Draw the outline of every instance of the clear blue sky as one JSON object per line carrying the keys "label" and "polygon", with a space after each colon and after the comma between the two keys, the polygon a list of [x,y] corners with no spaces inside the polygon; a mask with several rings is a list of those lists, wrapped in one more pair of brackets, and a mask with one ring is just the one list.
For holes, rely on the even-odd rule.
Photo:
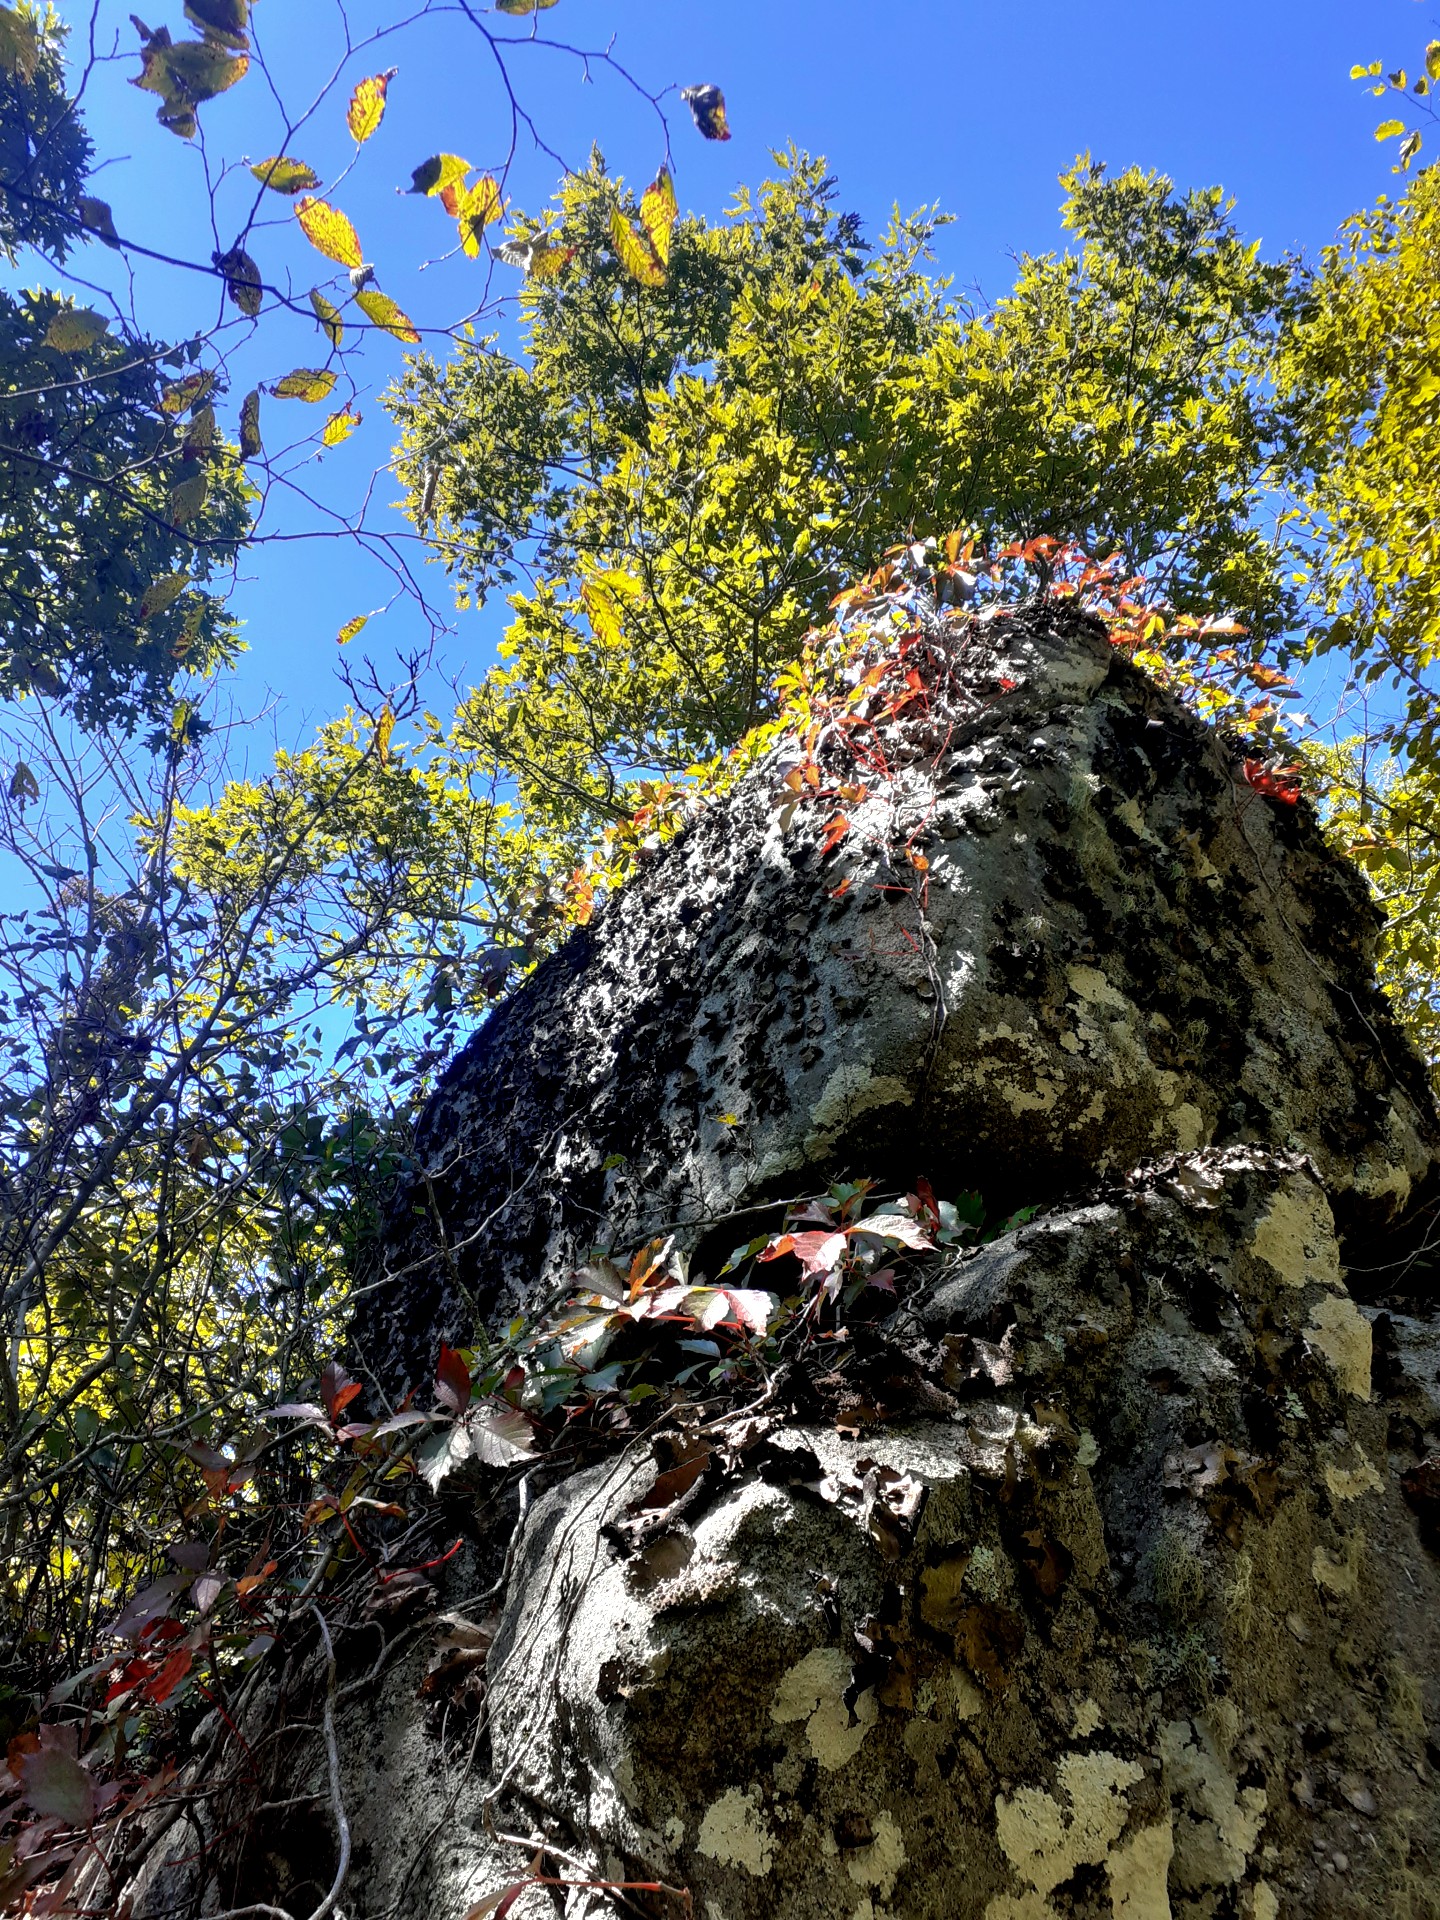
{"label": "clear blue sky", "polygon": [[[1183,186],[1221,183],[1236,197],[1241,226],[1270,252],[1320,249],[1345,216],[1389,187],[1388,153],[1372,141],[1378,108],[1347,75],[1353,60],[1415,61],[1435,25],[1415,0],[1227,0],[1184,6],[1169,0],[916,1],[901,10],[838,0],[562,0],[541,18],[547,34],[614,51],[649,88],[711,79],[725,87],[735,137],[725,146],[702,143],[673,95],[668,99],[681,207],[716,216],[737,184],[763,178],[771,150],[791,141],[829,157],[845,206],[882,225],[891,207],[938,201],[958,218],[942,237],[940,268],[994,298],[1009,285],[1012,253],[1059,246],[1057,173],[1086,148],[1115,169],[1134,163],[1162,169]],[[453,8],[352,59],[343,87],[290,146],[330,180],[349,155],[342,108],[352,79],[397,63],[386,121],[337,199],[353,215],[383,285],[422,326],[450,324],[473,303],[480,269],[462,259],[418,273],[416,263],[447,245],[447,223],[437,205],[394,195],[417,163],[439,148],[489,166],[503,159],[509,127],[478,38]],[[391,596],[394,582],[347,541],[288,539],[249,554],[235,599],[250,649],[236,684],[248,709],[275,694],[273,737],[292,744],[338,706],[336,628]],[[202,258],[229,241],[254,188],[247,176],[221,187],[221,225],[212,235],[200,154],[154,124],[154,98],[126,84],[138,67],[127,0],[100,0],[98,46],[125,56],[98,69],[86,97],[90,128],[105,169],[94,189],[111,201],[120,231],[168,252]],[[575,63],[532,48],[514,54],[512,77],[549,143],[578,163],[597,139],[615,170],[648,180],[664,150],[652,111],[603,70],[586,86]],[[290,106],[307,99],[341,47],[334,0],[256,0],[255,25]],[[390,448],[376,391],[399,365],[401,348],[378,336],[366,345],[363,431],[295,476],[321,504],[351,511]],[[213,156],[261,158],[274,151],[275,109],[258,74],[201,111]],[[213,285],[157,267],[137,280],[137,312],[153,332],[176,336],[215,319]],[[273,314],[237,356],[237,383],[322,359],[314,326]],[[424,569],[433,604],[454,622],[444,660],[457,679],[476,679],[492,656],[504,609],[455,616],[443,575]],[[326,266],[300,242],[284,203],[268,197],[278,224],[251,243],[268,280],[291,279],[299,297]],[[425,629],[418,612],[402,603],[355,642],[382,663]],[[511,197],[533,206],[550,190],[556,167],[522,142]],[[323,523],[315,508],[282,491],[267,506],[266,531],[291,536]],[[310,408],[267,400],[267,448],[316,424]],[[403,12],[402,0],[353,0],[348,11],[354,37]],[[375,480],[369,522],[404,533],[384,472]],[[89,248],[85,270],[115,278],[116,259]],[[75,0],[60,0],[67,15],[85,36]],[[184,33],[177,4],[160,17]]]}

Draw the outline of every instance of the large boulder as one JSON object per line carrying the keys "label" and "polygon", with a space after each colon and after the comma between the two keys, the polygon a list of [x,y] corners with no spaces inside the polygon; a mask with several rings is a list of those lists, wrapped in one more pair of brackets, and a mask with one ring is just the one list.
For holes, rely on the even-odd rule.
{"label": "large boulder", "polygon": [[[1378,917],[1356,872],[1326,848],[1309,806],[1269,798],[1246,780],[1242,758],[1109,645],[1102,628],[1060,602],[989,621],[903,609],[906,693],[898,703],[887,684],[838,701],[811,749],[791,739],[704,812],[485,1024],[447,1072],[417,1133],[423,1176],[405,1198],[355,1336],[366,1365],[394,1386],[425,1377],[438,1341],[550,1296],[594,1244],[628,1247],[661,1230],[728,1253],[747,1209],[840,1172],[982,1190],[996,1208],[1049,1200],[1155,1153],[1248,1141],[1309,1152],[1345,1225],[1393,1216],[1431,1165],[1437,1134],[1423,1067],[1396,1028],[1372,973]],[[882,661],[895,661],[894,621],[881,631]]]}

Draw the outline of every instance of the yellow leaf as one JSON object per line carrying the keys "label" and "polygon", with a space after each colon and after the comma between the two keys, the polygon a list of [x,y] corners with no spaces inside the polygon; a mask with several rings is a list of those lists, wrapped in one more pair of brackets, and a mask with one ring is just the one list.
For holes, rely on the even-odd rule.
{"label": "yellow leaf", "polygon": [[109,205],[105,201],[87,196],[79,198],[78,207],[82,224],[86,231],[95,235],[111,248],[118,248],[120,244]]}
{"label": "yellow leaf", "polygon": [[214,373],[210,371],[200,371],[166,384],[162,389],[160,403],[163,412],[170,415],[177,415],[201,403],[209,393],[214,383]]}
{"label": "yellow leaf", "polygon": [[348,267],[360,267],[363,263],[362,250],[355,229],[343,212],[314,197],[305,196],[297,204],[297,219],[307,239],[322,255]]}
{"label": "yellow leaf", "polygon": [[240,420],[240,453],[242,459],[247,460],[258,457],[262,450],[259,415],[260,409],[260,390],[254,389],[246,396],[242,404]]}
{"label": "yellow leaf", "polygon": [[204,470],[177,485],[171,492],[168,503],[170,523],[178,528],[192,518],[203,508],[208,492],[208,476]]}
{"label": "yellow leaf", "polygon": [[302,369],[294,370],[275,383],[270,389],[273,396],[283,398],[294,398],[313,403],[328,397],[335,383],[336,376],[332,370]]}
{"label": "yellow leaf", "polygon": [[34,81],[40,53],[40,40],[36,23],[9,6],[0,6],[0,70],[17,75],[28,83]]}
{"label": "yellow leaf", "polygon": [[314,288],[309,293],[310,301],[321,327],[332,347],[338,349],[342,344],[344,328],[337,308]]}
{"label": "yellow leaf", "polygon": [[335,446],[346,440],[362,420],[362,415],[343,408],[329,417],[322,432],[322,444],[327,447]]}
{"label": "yellow leaf", "polygon": [[146,590],[140,604],[140,617],[142,621],[150,618],[169,607],[189,583],[189,574],[178,570],[153,581]]}
{"label": "yellow leaf", "polygon": [[337,644],[346,645],[364,628],[370,618],[369,614],[352,617],[340,628],[336,636]]}
{"label": "yellow leaf", "polygon": [[497,11],[512,15],[528,15],[551,7],[557,4],[557,0],[495,0]]}
{"label": "yellow leaf", "polygon": [[361,80],[352,93],[347,112],[347,126],[356,143],[364,143],[377,131],[384,115],[388,85],[398,69],[392,68],[380,74]]}
{"label": "yellow leaf", "polygon": [[636,599],[643,593],[639,582],[619,570],[607,570],[590,577],[582,584],[581,593],[582,603],[593,632],[603,646],[614,647],[623,641],[622,602]]}
{"label": "yellow leaf", "polygon": [[484,227],[500,220],[503,215],[503,205],[499,185],[490,175],[484,175],[471,187],[455,186],[442,193],[442,202],[457,219],[463,251],[470,258],[477,258],[480,252]]}
{"label": "yellow leaf", "polygon": [[662,267],[669,267],[671,233],[678,216],[678,209],[671,177],[667,168],[662,167],[653,182],[643,195],[640,204],[640,220],[655,255]]}
{"label": "yellow leaf", "polygon": [[1440,41],[1433,41],[1427,44],[1424,57],[1427,76],[1433,81],[1440,81]]}
{"label": "yellow leaf", "polygon": [[43,343],[47,347],[63,353],[82,352],[92,347],[108,332],[108,319],[92,310],[80,308],[65,308],[55,314],[48,326]]}
{"label": "yellow leaf", "polygon": [[388,701],[375,723],[374,738],[379,758],[383,763],[389,759],[389,744],[395,724],[395,716]]}
{"label": "yellow leaf", "polygon": [[305,162],[285,156],[274,156],[251,166],[250,171],[262,185],[279,194],[289,196],[319,186],[319,180],[313,169]]}
{"label": "yellow leaf", "polygon": [[456,154],[442,153],[430,157],[412,171],[412,184],[407,192],[431,196],[442,195],[449,189],[463,182],[470,169],[470,163]]}
{"label": "yellow leaf", "polygon": [[655,256],[647,241],[635,231],[620,209],[616,208],[611,215],[610,236],[613,249],[622,266],[640,284],[652,287],[664,286],[666,278],[665,268]]}
{"label": "yellow leaf", "polygon": [[355,302],[371,322],[405,343],[419,344],[420,334],[394,300],[377,289],[359,292]]}
{"label": "yellow leaf", "polygon": [[216,440],[216,418],[213,406],[205,404],[195,408],[185,436],[183,451],[185,459],[203,456]]}

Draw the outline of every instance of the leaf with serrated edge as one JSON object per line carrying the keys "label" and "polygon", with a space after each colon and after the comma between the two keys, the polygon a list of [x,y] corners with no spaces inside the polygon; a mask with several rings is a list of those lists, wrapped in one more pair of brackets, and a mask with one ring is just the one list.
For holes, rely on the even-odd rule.
{"label": "leaf with serrated edge", "polygon": [[442,195],[449,189],[463,181],[470,170],[470,163],[456,154],[442,153],[430,157],[412,170],[412,183],[408,193],[432,196]]}
{"label": "leaf with serrated edge", "polygon": [[306,195],[297,204],[296,212],[298,221],[309,242],[323,255],[347,267],[360,267],[363,263],[363,254],[355,229],[346,215],[326,202]]}
{"label": "leaf with serrated edge", "polygon": [[189,580],[189,574],[183,571],[177,571],[154,580],[142,596],[140,608],[140,619],[145,620],[168,608],[184,589]]}
{"label": "leaf with serrated edge", "polygon": [[171,524],[177,527],[194,517],[203,507],[208,493],[208,475],[203,471],[180,483],[171,491],[168,504]]}
{"label": "leaf with serrated edge", "polygon": [[407,344],[419,344],[419,332],[393,299],[376,289],[359,292],[356,298],[356,304],[371,322]]}
{"label": "leaf with serrated edge", "polygon": [[457,218],[463,250],[468,258],[479,257],[484,228],[503,218],[503,204],[499,185],[490,175],[484,175],[472,186],[451,188],[442,195],[442,202]]}
{"label": "leaf with serrated edge", "polygon": [[274,397],[297,399],[312,403],[322,400],[332,391],[336,376],[330,369],[295,369],[272,385],[270,391]]}
{"label": "leaf with serrated edge", "polygon": [[160,403],[162,411],[170,415],[177,415],[202,402],[209,393],[214,384],[215,374],[207,370],[188,375],[180,379],[166,384],[161,392]]}
{"label": "leaf with serrated edge", "polygon": [[251,166],[250,171],[262,185],[281,195],[290,196],[319,186],[319,180],[313,169],[305,162],[286,156],[274,156]]}
{"label": "leaf with serrated edge", "polygon": [[332,447],[342,443],[362,421],[362,416],[347,409],[343,409],[329,416],[322,432],[322,442],[325,447]]}
{"label": "leaf with serrated edge", "polygon": [[378,130],[384,115],[388,85],[398,69],[392,68],[380,74],[362,79],[353,91],[347,111],[347,126],[357,144],[367,141]]}
{"label": "leaf with serrated edge", "polygon": [[645,190],[640,203],[640,222],[662,267],[669,267],[671,233],[679,214],[671,176],[667,168],[662,167],[651,185]]}
{"label": "leaf with serrated edge", "polygon": [[309,292],[309,299],[320,325],[332,348],[338,349],[342,344],[344,329],[338,309],[315,288]]}
{"label": "leaf with serrated edge", "polygon": [[610,224],[610,239],[617,258],[630,276],[642,285],[653,287],[664,286],[666,277],[664,267],[654,255],[648,244],[634,229],[618,207],[612,212]]}
{"label": "leaf with serrated edge", "polygon": [[94,346],[108,331],[108,322],[105,317],[89,309],[79,308],[66,308],[55,314],[48,327],[42,343],[53,350],[67,353],[84,351]]}

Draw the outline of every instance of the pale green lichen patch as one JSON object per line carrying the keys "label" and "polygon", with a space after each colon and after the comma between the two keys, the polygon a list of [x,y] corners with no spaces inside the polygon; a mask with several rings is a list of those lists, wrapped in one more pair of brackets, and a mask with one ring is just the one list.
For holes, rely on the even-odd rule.
{"label": "pale green lichen patch", "polygon": [[755,1877],[769,1875],[774,1863],[774,1838],[760,1810],[758,1788],[743,1789],[737,1786],[730,1788],[708,1808],[701,1822],[697,1844],[698,1851],[724,1865],[738,1867]]}
{"label": "pale green lichen patch", "polygon": [[882,1810],[876,1815],[873,1825],[873,1838],[870,1844],[853,1852],[846,1861],[847,1873],[857,1886],[872,1888],[883,1898],[890,1896],[901,1868],[906,1864],[907,1856],[901,1829],[890,1810]]}
{"label": "pale green lichen patch", "polygon": [[[997,1838],[1008,1861],[1033,1893],[1043,1897],[1070,1878],[1080,1866],[1102,1863],[1130,1817],[1126,1791],[1143,1779],[1143,1768],[1106,1750],[1091,1754],[1070,1753],[1060,1761],[1057,1780],[1061,1798],[1035,1787],[1022,1787],[1010,1798],[996,1796]],[[1018,1920],[1018,1912],[1009,1896],[1002,1896],[987,1909],[987,1920]],[[1042,1900],[1036,1913],[1049,1910]]]}
{"label": "pale green lichen patch", "polygon": [[1139,1829],[1110,1853],[1106,1862],[1114,1920],[1170,1920],[1171,1911],[1168,1888],[1169,1872],[1174,1850],[1173,1824],[1168,1814],[1163,1820]]}
{"label": "pale green lichen patch", "polygon": [[1167,1723],[1160,1734],[1166,1785],[1179,1814],[1170,1880],[1179,1890],[1192,1891],[1232,1885],[1241,1879],[1265,1818],[1268,1798],[1261,1787],[1238,1788],[1220,1748],[1233,1741],[1237,1721],[1232,1702],[1221,1700],[1198,1724],[1182,1719]]}
{"label": "pale green lichen patch", "polygon": [[1313,1281],[1337,1289],[1342,1285],[1337,1244],[1329,1206],[1317,1188],[1291,1184],[1277,1193],[1255,1227],[1250,1251],[1274,1270],[1286,1284],[1299,1287]]}
{"label": "pale green lichen patch", "polygon": [[1363,1400],[1370,1398],[1372,1354],[1372,1332],[1370,1324],[1347,1296],[1336,1294],[1323,1299],[1314,1310],[1311,1323],[1305,1330],[1308,1338],[1329,1360],[1345,1390]]}
{"label": "pale green lichen patch", "polygon": [[839,1648],[815,1648],[781,1678],[770,1708],[770,1719],[780,1725],[804,1720],[806,1736],[814,1759],[826,1770],[835,1770],[855,1758],[878,1715],[873,1690],[868,1689],[856,1700],[854,1725],[843,1698],[850,1681],[851,1665]]}
{"label": "pale green lichen patch", "polygon": [[1366,1493],[1383,1491],[1383,1482],[1373,1464],[1363,1452],[1357,1448],[1359,1464],[1352,1468],[1345,1468],[1333,1463],[1327,1463],[1323,1470],[1325,1482],[1332,1498],[1338,1503],[1348,1502]]}

